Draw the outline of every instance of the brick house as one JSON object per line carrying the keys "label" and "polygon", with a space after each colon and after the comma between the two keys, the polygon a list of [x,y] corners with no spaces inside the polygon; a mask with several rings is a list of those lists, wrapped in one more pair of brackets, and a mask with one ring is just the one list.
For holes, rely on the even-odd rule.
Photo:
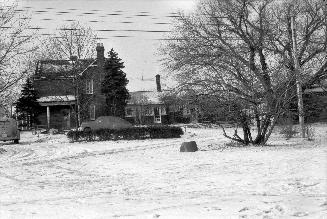
{"label": "brick house", "polygon": [[104,77],[104,49],[103,44],[99,43],[96,48],[97,55],[96,58],[84,59],[78,59],[74,56],[69,60],[39,60],[33,78],[35,88],[38,92],[40,97],[38,100],[43,109],[38,119],[41,126],[48,128],[55,128],[60,130],[73,128],[85,120],[93,120],[99,116],[104,114],[105,98],[101,93],[101,82]]}

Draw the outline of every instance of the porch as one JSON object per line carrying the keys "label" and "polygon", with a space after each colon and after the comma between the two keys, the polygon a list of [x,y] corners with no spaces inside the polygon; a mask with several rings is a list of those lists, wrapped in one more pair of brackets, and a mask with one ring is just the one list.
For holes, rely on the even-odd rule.
{"label": "porch", "polygon": [[41,126],[46,127],[49,129],[53,128],[60,130],[68,130],[76,126],[78,118],[75,112],[76,102],[76,98],[72,95],[68,95],[64,96],[51,96],[41,97],[38,101],[42,107],[42,111],[38,117],[39,122]]}

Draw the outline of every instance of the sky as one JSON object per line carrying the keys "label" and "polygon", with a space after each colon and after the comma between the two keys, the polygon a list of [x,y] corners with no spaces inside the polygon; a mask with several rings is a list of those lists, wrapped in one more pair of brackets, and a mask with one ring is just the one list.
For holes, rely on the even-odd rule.
{"label": "sky", "polygon": [[51,34],[55,32],[56,28],[74,21],[78,21],[87,26],[91,27],[100,39],[99,42],[103,43],[105,48],[105,54],[113,47],[125,64],[125,71],[129,81],[128,89],[131,91],[144,90],[151,90],[155,89],[155,75],[158,74],[162,75],[162,82],[168,84],[165,80],[165,72],[159,60],[158,49],[164,38],[166,38],[173,26],[172,20],[176,12],[180,10],[187,12],[191,12],[194,8],[197,0],[19,0],[19,6],[22,10],[26,10],[31,16],[31,22],[33,27],[40,28],[37,34]]}

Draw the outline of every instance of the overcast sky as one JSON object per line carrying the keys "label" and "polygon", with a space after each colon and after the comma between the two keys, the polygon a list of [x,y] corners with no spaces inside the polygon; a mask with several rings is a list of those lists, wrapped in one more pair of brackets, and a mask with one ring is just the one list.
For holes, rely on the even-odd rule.
{"label": "overcast sky", "polygon": [[[154,89],[156,84],[153,80],[156,74],[163,74],[162,69],[158,61],[160,57],[156,55],[157,50],[160,44],[160,39],[165,38],[172,26],[171,23],[172,18],[177,10],[191,11],[194,7],[197,0],[19,0],[20,7],[25,10],[28,10],[32,16],[32,24],[36,27],[40,27],[39,34],[50,34],[54,32],[56,28],[73,21],[77,20],[91,27],[96,33],[104,45],[107,53],[113,47],[125,63],[125,71],[130,82],[128,87],[130,91]],[[141,82],[142,75],[145,82]]]}

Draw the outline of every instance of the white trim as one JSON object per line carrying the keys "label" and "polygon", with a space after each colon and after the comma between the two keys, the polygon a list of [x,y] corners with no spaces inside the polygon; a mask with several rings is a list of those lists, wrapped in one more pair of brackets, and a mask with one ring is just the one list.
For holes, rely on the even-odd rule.
{"label": "white trim", "polygon": [[[153,107],[154,122],[155,123],[161,123],[161,107],[159,106],[155,106],[157,107]],[[157,110],[158,114],[157,116],[155,112],[155,111]]]}
{"label": "white trim", "polygon": [[47,128],[50,129],[50,108],[51,107],[47,106]]}

